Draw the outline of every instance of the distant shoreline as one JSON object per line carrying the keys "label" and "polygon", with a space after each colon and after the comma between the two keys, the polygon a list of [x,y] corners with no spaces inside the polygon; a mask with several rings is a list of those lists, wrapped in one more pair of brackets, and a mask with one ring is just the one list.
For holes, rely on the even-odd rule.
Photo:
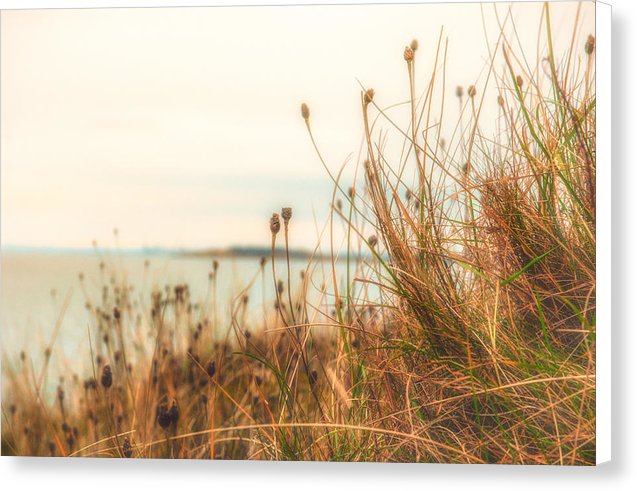
{"label": "distant shoreline", "polygon": [[[256,246],[232,246],[225,248],[194,249],[178,248],[173,249],[149,247],[143,248],[86,248],[26,246],[4,245],[0,248],[2,253],[61,254],[98,255],[127,256],[169,256],[199,258],[252,258],[271,257],[272,253],[271,248]],[[327,256],[304,249],[290,249],[289,254],[290,259],[305,259],[326,260]],[[287,256],[284,247],[276,247],[275,252],[275,257],[279,258]],[[356,255],[351,257],[355,259]]]}

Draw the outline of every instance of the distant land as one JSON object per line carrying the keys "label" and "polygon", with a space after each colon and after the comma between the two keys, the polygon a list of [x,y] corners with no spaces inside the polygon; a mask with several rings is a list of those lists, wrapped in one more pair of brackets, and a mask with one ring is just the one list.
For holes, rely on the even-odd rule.
{"label": "distant land", "polygon": [[[209,248],[199,249],[177,248],[148,247],[134,248],[97,248],[98,254],[117,255],[165,256],[204,257],[271,257],[272,253],[270,247],[252,246],[231,246],[224,248]],[[96,253],[96,249],[91,247],[87,248],[59,247],[8,245],[2,245],[0,250],[4,253],[29,253],[52,254],[74,254],[91,255]],[[312,251],[304,249],[290,249],[289,254],[291,259],[309,259],[313,255]],[[275,257],[285,257],[285,249],[281,247],[275,247]],[[316,252],[313,259],[324,259],[321,255]]]}
{"label": "distant land", "polygon": [[[189,256],[206,257],[271,257],[272,251],[270,247],[250,246],[232,246],[227,248],[217,248],[194,250],[182,251],[181,254]],[[290,258],[297,259],[309,259],[313,255],[312,251],[301,249],[290,249],[289,254]],[[275,247],[275,257],[284,257],[286,254],[285,248],[281,247]],[[314,259],[322,259],[318,253],[314,255]]]}

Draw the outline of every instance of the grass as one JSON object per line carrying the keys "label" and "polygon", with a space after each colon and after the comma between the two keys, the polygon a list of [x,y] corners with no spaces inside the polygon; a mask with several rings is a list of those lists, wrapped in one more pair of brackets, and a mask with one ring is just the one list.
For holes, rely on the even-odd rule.
{"label": "grass", "polygon": [[[55,397],[45,397],[42,381],[54,346],[45,346],[45,368],[37,374],[29,352],[14,364],[4,363],[2,454],[160,458],[311,460],[591,465],[595,462],[595,127],[594,38],[559,55],[552,50],[550,12],[546,5],[543,28],[548,50],[531,70],[506,39],[500,39],[482,83],[455,90],[459,111],[456,127],[446,142],[440,122],[453,105],[446,98],[446,46],[441,37],[424,91],[417,83],[418,43],[414,41],[404,51],[409,100],[397,106],[379,105],[380,90],[360,89],[364,144],[357,180],[349,187],[324,162],[313,130],[310,108],[303,103],[301,113],[310,141],[335,184],[328,228],[331,260],[318,300],[310,301],[311,277],[317,261],[310,260],[298,288],[292,288],[289,258],[273,254],[281,233],[286,247],[295,227],[291,208],[271,217],[272,258],[260,261],[254,281],[264,281],[276,295],[276,304],[256,313],[260,326],[246,319],[251,305],[246,291],[233,301],[227,326],[219,317],[216,299],[208,309],[196,310],[186,284],[152,292],[148,306],[134,304],[125,276],[114,271],[99,303],[87,298],[91,316],[89,364],[84,374],[64,374]],[[493,137],[481,130],[481,114],[489,108],[498,112]],[[217,291],[217,264],[211,273],[211,291]],[[276,278],[276,263],[285,266],[284,278]],[[345,230],[343,248],[336,243],[339,229]],[[406,109],[407,118],[395,116],[394,108]],[[398,156],[388,141],[400,139]],[[345,278],[338,273],[344,260]]]}

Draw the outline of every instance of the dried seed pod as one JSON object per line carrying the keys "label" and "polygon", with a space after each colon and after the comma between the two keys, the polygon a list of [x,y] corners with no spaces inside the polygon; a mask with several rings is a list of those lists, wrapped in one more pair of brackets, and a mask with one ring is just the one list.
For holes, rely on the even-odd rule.
{"label": "dried seed pod", "polygon": [[417,39],[413,39],[411,42],[410,47],[414,52],[418,49],[419,45]]}
{"label": "dried seed pod", "polygon": [[166,429],[170,426],[171,422],[171,416],[169,415],[169,411],[166,404],[160,404],[157,409],[156,419],[161,428]]}
{"label": "dried seed pod", "polygon": [[270,229],[273,236],[277,235],[279,233],[280,229],[280,221],[278,213],[273,213],[271,218],[270,221]]}
{"label": "dried seed pod", "polygon": [[462,98],[464,93],[463,87],[459,85],[459,86],[456,87],[456,91],[455,93],[457,98]]}
{"label": "dried seed pod", "polygon": [[301,108],[301,112],[303,119],[307,121],[309,119],[310,115],[310,113],[308,105],[306,103],[302,103]]}
{"label": "dried seed pod", "polygon": [[214,360],[213,360],[209,362],[206,368],[206,371],[209,377],[211,378],[215,375],[216,369],[216,365]]}
{"label": "dried seed pod", "polygon": [[585,44],[585,53],[590,56],[594,52],[596,45],[595,37],[591,34],[590,33]]}
{"label": "dried seed pod", "polygon": [[411,63],[413,61],[414,57],[414,52],[411,47],[407,46],[404,51],[404,58],[407,63]]}
{"label": "dried seed pod", "polygon": [[171,407],[168,411],[168,415],[170,419],[171,425],[176,426],[178,420],[180,415],[180,413],[179,409],[175,400],[173,400]]}
{"label": "dried seed pod", "polygon": [[371,248],[374,248],[377,244],[378,240],[376,236],[377,235],[372,235],[368,238],[368,242]]}
{"label": "dried seed pod", "polygon": [[287,227],[292,216],[292,208],[288,207],[284,207],[281,211],[281,215],[284,221],[284,225]]}
{"label": "dried seed pod", "polygon": [[112,386],[113,380],[112,373],[110,365],[105,365],[103,368],[101,378],[101,384],[104,388],[108,389]]}
{"label": "dried seed pod", "polygon": [[122,446],[122,454],[125,458],[129,458],[132,456],[132,452],[133,452],[129,437],[125,437]]}
{"label": "dried seed pod", "polygon": [[365,92],[363,98],[365,106],[366,105],[370,104],[373,100],[375,93],[374,89],[370,88]]}
{"label": "dried seed pod", "polygon": [[518,85],[521,89],[524,83],[523,77],[521,75],[517,75],[516,78],[516,84]]}
{"label": "dried seed pod", "polygon": [[470,85],[468,89],[468,94],[471,98],[475,97],[476,93],[477,93],[476,88],[474,85]]}
{"label": "dried seed pod", "polygon": [[498,105],[502,107],[504,106],[504,100],[502,96],[500,95],[498,95],[497,100]]}

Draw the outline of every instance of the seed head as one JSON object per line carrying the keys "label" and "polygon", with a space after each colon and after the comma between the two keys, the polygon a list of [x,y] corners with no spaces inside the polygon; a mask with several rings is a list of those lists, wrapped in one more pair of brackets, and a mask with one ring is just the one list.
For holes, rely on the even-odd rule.
{"label": "seed head", "polygon": [[521,75],[517,75],[516,78],[516,83],[518,86],[518,87],[522,88],[524,81]]}
{"label": "seed head", "polygon": [[171,422],[171,418],[170,418],[168,409],[166,404],[160,404],[157,409],[156,419],[161,428],[166,429],[170,426]]}
{"label": "seed head", "polygon": [[110,365],[105,365],[103,368],[102,372],[101,381],[102,386],[107,389],[111,387],[112,385],[113,380],[112,373]]}
{"label": "seed head", "polygon": [[173,400],[171,407],[168,412],[168,414],[170,418],[170,422],[174,425],[176,425],[180,415],[180,413],[179,409],[175,400]]}
{"label": "seed head", "polygon": [[288,207],[284,207],[281,211],[281,215],[284,221],[284,224],[287,226],[292,216],[292,208]]}
{"label": "seed head", "polygon": [[413,39],[411,42],[410,47],[414,52],[417,50],[419,45],[417,39]]}
{"label": "seed head", "polygon": [[124,455],[124,457],[129,458],[132,456],[132,448],[129,437],[125,437],[122,446],[122,455]]}
{"label": "seed head", "polygon": [[214,375],[216,371],[216,367],[215,362],[214,360],[209,362],[206,368],[206,372],[211,379]]}
{"label": "seed head", "polygon": [[468,89],[468,94],[471,98],[475,97],[476,93],[477,93],[476,89],[474,85],[470,85]]}
{"label": "seed head", "polygon": [[502,96],[500,95],[498,95],[497,100],[498,105],[502,107],[504,106],[504,100]]}
{"label": "seed head", "polygon": [[90,378],[85,380],[84,383],[84,389],[87,390],[91,389],[95,390],[97,387],[97,381],[93,378],[92,377]]}
{"label": "seed head", "polygon": [[459,86],[456,87],[456,97],[461,98],[463,97],[464,92],[463,87],[459,85]]}
{"label": "seed head", "polygon": [[370,88],[365,91],[363,99],[364,100],[364,104],[366,105],[370,104],[373,100],[375,93],[374,89]]}
{"label": "seed head", "polygon": [[301,108],[301,113],[304,120],[309,120],[310,113],[308,105],[306,103],[302,103]]}
{"label": "seed head", "polygon": [[595,37],[591,34],[590,33],[585,44],[585,50],[586,54],[590,56],[594,52],[596,44],[595,43]]}
{"label": "seed head", "polygon": [[271,218],[270,221],[270,229],[273,236],[277,235],[280,230],[280,221],[278,213],[273,213]]}
{"label": "seed head", "polygon": [[404,52],[404,58],[407,63],[411,63],[413,61],[414,57],[414,52],[412,48],[408,46],[406,46]]}
{"label": "seed head", "polygon": [[372,235],[368,238],[368,242],[371,248],[374,248],[377,244],[378,240],[376,236],[377,235]]}

